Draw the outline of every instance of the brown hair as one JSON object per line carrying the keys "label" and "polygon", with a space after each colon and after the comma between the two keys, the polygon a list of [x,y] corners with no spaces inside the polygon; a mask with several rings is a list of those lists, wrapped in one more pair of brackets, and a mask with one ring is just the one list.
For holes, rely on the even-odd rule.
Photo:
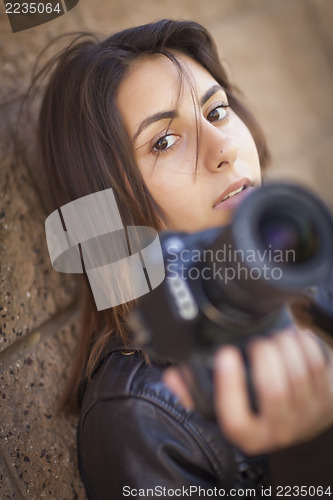
{"label": "brown hair", "polygon": [[[266,166],[269,156],[264,137],[258,124],[252,115],[237,97],[224,69],[219,60],[215,44],[207,30],[195,22],[163,20],[155,23],[127,29],[101,41],[92,36],[83,40],[81,35],[56,58],[57,64],[47,86],[40,112],[40,138],[43,160],[51,186],[55,208],[83,196],[112,187],[124,225],[145,225],[158,229],[165,218],[163,212],[147,190],[135,161],[132,145],[116,105],[116,91],[135,58],[154,54],[169,55],[172,50],[188,55],[204,67],[226,91],[231,107],[247,125],[254,138],[262,167]],[[126,326],[126,319],[134,303],[129,303],[98,312],[87,282],[83,302],[82,325],[78,348],[71,375],[63,400],[65,408],[70,412],[78,408],[78,394],[80,383],[92,375],[102,351],[111,342],[128,346],[131,342]]]}

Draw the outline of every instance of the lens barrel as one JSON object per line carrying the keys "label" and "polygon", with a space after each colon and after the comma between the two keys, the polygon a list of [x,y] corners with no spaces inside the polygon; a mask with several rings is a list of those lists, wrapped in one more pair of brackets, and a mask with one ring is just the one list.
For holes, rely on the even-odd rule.
{"label": "lens barrel", "polygon": [[251,314],[263,314],[277,307],[278,303],[310,286],[315,286],[323,282],[333,269],[333,224],[331,215],[326,206],[314,195],[301,187],[290,184],[276,183],[259,188],[249,195],[240,205],[230,226],[222,230],[212,245],[213,254],[228,246],[230,259],[222,264],[234,271],[235,278],[227,283],[215,272],[216,279],[204,284],[207,293],[215,302],[218,296],[220,302],[226,302]]}

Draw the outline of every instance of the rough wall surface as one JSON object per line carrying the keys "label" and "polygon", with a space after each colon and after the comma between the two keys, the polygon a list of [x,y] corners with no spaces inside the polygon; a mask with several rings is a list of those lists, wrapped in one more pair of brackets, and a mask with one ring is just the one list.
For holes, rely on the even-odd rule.
{"label": "rough wall surface", "polygon": [[46,189],[28,153],[33,129],[29,120],[22,120],[19,129],[19,145],[26,146],[15,155],[14,139],[20,103],[29,83],[36,56],[45,45],[57,35],[75,30],[88,30],[106,34],[129,26],[167,17],[197,20],[205,25],[216,38],[222,58],[230,69],[233,79],[244,92],[246,99],[263,124],[273,153],[273,166],[268,176],[300,181],[316,190],[330,203],[333,184],[332,158],[333,108],[331,95],[333,86],[333,3],[329,0],[147,0],[136,2],[132,0],[80,0],[79,4],[66,15],[47,24],[22,32],[12,33],[2,5],[0,11],[0,308],[0,498],[35,499],[47,497],[57,499],[84,499],[85,495],[77,469],[75,442],[76,421],[56,414],[56,405],[68,372],[68,368],[75,346],[78,320],[75,305],[75,283],[71,276],[58,275],[50,266],[44,234],[44,222],[48,213],[40,194]]}

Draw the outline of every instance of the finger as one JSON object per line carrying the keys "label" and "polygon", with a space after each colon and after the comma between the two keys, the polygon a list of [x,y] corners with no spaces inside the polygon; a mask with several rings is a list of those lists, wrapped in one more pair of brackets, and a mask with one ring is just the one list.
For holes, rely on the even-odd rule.
{"label": "finger", "polygon": [[310,332],[304,330],[299,333],[300,344],[302,348],[311,373],[312,383],[314,387],[315,394],[315,398],[318,404],[325,406],[325,405],[332,394],[332,363],[330,359],[331,354],[328,345],[326,354],[323,349],[327,347],[320,344],[321,340],[316,337]]}
{"label": "finger", "polygon": [[169,368],[164,371],[163,376],[163,380],[165,384],[169,387],[169,389],[177,395],[185,408],[192,409],[194,408],[194,404],[188,389],[179,371],[175,368]]}
{"label": "finger", "polygon": [[215,408],[218,421],[228,438],[248,453],[255,453],[265,445],[267,436],[265,427],[257,416],[251,411],[247,387],[246,374],[244,364],[239,350],[230,346],[220,349],[215,357],[214,379]]}
{"label": "finger", "polygon": [[265,425],[268,430],[267,440],[270,444],[269,447],[278,447],[288,444],[295,426],[295,418],[292,403],[292,394],[285,366],[278,347],[272,339],[268,340],[264,339],[252,343],[249,347],[249,353],[254,384],[256,389],[259,406],[260,416]]}
{"label": "finger", "polygon": [[310,418],[316,414],[317,410],[316,393],[312,377],[312,373],[300,341],[298,332],[294,330],[286,330],[275,336],[274,340],[281,354],[288,379],[295,413],[295,417],[299,417],[301,419],[299,423],[302,427]]}

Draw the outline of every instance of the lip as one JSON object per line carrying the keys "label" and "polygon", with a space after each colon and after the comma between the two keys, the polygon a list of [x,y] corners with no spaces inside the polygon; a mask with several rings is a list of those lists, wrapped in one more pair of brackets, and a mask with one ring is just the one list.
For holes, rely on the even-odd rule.
{"label": "lip", "polygon": [[255,189],[254,186],[248,186],[248,187],[239,193],[229,198],[223,202],[218,203],[214,208],[214,210],[216,210],[229,211],[234,212],[246,197]]}
{"label": "lip", "polygon": [[[246,178],[242,178],[235,181],[227,187],[223,193],[218,198],[213,205],[213,208],[218,208],[223,205],[223,206],[234,198],[238,198],[245,191],[250,187],[252,186],[252,183],[250,179]],[[224,201],[222,201],[227,195],[236,190],[242,187],[243,185],[247,189],[245,189],[239,193],[230,198],[229,198]]]}

